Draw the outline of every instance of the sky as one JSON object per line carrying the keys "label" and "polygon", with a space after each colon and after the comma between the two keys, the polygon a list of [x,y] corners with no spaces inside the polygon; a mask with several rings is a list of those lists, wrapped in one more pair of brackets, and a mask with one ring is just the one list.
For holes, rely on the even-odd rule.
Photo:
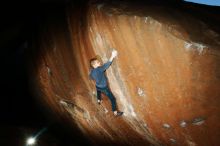
{"label": "sky", "polygon": [[220,6],[220,0],[184,0],[190,2],[205,4],[208,5]]}

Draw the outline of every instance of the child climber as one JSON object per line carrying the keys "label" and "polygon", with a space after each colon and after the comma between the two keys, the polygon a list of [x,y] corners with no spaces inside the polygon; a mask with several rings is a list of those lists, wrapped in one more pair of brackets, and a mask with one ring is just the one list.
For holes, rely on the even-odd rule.
{"label": "child climber", "polygon": [[105,74],[106,69],[108,69],[111,64],[113,60],[117,55],[117,51],[113,49],[111,57],[109,59],[106,63],[102,65],[98,58],[94,58],[90,60],[90,64],[92,68],[91,72],[90,70],[90,75],[91,79],[92,79],[96,82],[97,98],[98,104],[101,104],[102,99],[101,98],[101,93],[103,93],[110,99],[112,107],[112,110],[115,116],[120,116],[124,113],[116,110],[116,100],[114,96],[110,90],[108,86],[107,79],[106,75]]}

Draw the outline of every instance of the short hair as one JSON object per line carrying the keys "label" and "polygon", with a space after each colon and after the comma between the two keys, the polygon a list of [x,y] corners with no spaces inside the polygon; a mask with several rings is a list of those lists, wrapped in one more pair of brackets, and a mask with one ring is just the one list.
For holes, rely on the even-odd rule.
{"label": "short hair", "polygon": [[95,61],[99,61],[100,60],[96,57],[91,59],[90,60],[90,67],[94,68],[93,67]]}

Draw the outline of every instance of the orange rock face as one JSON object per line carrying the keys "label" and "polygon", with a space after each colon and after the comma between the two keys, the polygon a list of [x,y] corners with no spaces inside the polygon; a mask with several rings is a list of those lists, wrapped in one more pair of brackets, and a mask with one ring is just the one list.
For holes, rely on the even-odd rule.
{"label": "orange rock face", "polygon": [[[201,20],[177,9],[163,6],[149,6],[120,2],[122,3],[89,3],[85,6],[71,6],[66,9],[65,14],[53,18],[48,17],[42,29],[35,47],[38,52],[33,55],[32,62],[36,68],[32,68],[32,81],[38,98],[60,117],[81,130],[83,134],[87,137],[96,145],[131,145],[144,146],[152,144],[157,145],[215,146],[220,145],[220,97],[220,39],[219,32]],[[99,54],[105,63],[110,56],[114,47],[118,51],[118,55],[111,66],[106,72],[109,81],[109,85],[117,100],[118,108],[125,113],[122,117],[115,118],[112,113],[110,102],[107,97],[103,96],[103,107],[97,104],[95,93],[95,86],[88,76],[89,72],[89,59]]]}

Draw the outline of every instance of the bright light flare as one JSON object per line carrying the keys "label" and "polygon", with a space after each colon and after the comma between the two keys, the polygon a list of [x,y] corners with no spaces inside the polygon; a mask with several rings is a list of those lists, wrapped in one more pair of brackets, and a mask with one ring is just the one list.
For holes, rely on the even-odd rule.
{"label": "bright light flare", "polygon": [[27,139],[26,144],[28,146],[35,145],[36,141],[37,138],[38,140],[38,138],[41,134],[47,130],[47,128],[44,128],[41,130],[35,135]]}
{"label": "bright light flare", "polygon": [[30,138],[28,138],[27,141],[27,145],[34,145],[36,141],[36,139],[32,137]]}

